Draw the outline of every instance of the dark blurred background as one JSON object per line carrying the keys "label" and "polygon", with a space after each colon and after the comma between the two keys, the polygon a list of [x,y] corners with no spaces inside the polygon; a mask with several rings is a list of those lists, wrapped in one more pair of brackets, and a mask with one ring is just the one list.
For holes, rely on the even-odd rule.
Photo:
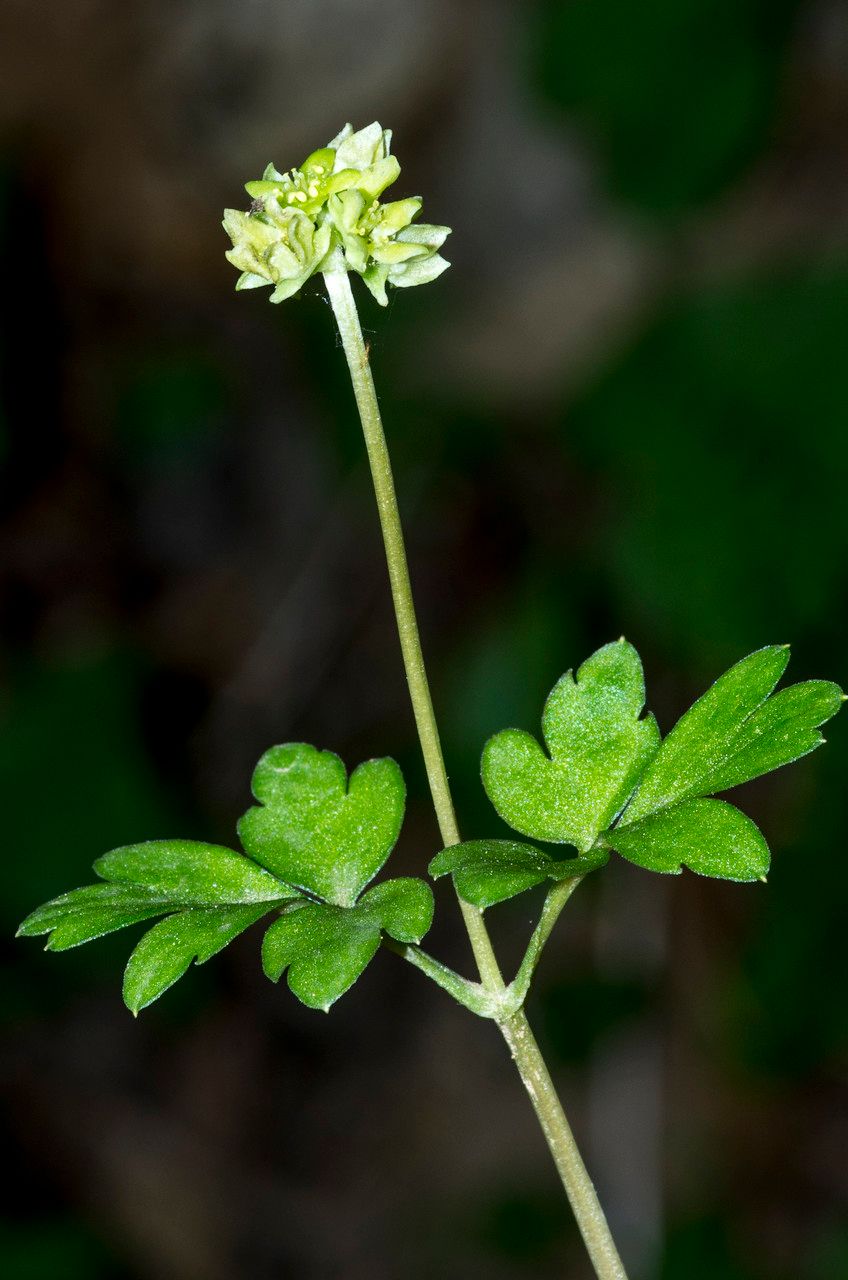
{"label": "dark blurred background", "polygon": [[[279,309],[259,294],[235,295],[219,217],[270,159],[286,168],[350,121],[391,124],[404,170],[396,194],[425,193],[425,217],[452,225],[451,270],[437,285],[396,296],[385,313],[359,293],[394,455],[435,698],[463,829],[479,836],[502,830],[478,785],[479,750],[488,733],[510,724],[536,729],[543,697],[562,671],[623,631],[641,650],[662,729],[729,663],[763,643],[793,642],[792,676],[847,679],[848,10],[839,0],[221,0],[6,0],[0,24],[2,679],[0,758],[4,820],[2,1054],[6,1164],[0,1271],[14,1280],[432,1280],[582,1279],[590,1274],[538,1130],[499,1037],[387,953],[325,1019],[261,977],[256,931],[184,981],[135,1023],[120,1003],[120,966],[133,941],[124,933],[57,958],[9,937],[39,901],[87,880],[92,858],[118,844],[176,834],[231,843],[255,759],[271,742],[307,739],[356,761],[391,752],[410,783],[409,817],[392,869],[419,874],[438,846],[405,692],[361,440],[329,311],[317,286]],[[635,1280],[828,1280],[848,1276],[844,811],[848,726],[836,721],[830,748],[744,795],[775,852],[769,887],[653,877],[618,862],[581,889],[547,951],[530,1010]],[[469,973],[472,965],[450,889],[440,885],[431,948]],[[538,903],[529,895],[490,914],[507,966],[516,961]]]}

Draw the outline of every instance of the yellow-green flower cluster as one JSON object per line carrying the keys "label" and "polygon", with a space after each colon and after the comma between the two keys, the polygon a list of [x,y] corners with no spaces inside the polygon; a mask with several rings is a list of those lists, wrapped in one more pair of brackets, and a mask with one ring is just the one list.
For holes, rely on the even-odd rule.
{"label": "yellow-green flower cluster", "polygon": [[391,133],[376,122],[356,132],[349,123],[326,147],[312,153],[300,167],[283,174],[270,164],[261,179],[245,184],[253,202],[248,212],[226,209],[223,224],[234,245],[225,255],[241,272],[236,289],[247,289],[274,285],[270,300],[277,303],[295,294],[314,273],[333,269],[358,272],[381,306],[387,303],[386,286],[409,287],[436,279],[450,264],[438,253],[450,228],[414,222],[423,204],[419,196],[381,204],[379,197],[399,176],[401,166],[391,152]]}

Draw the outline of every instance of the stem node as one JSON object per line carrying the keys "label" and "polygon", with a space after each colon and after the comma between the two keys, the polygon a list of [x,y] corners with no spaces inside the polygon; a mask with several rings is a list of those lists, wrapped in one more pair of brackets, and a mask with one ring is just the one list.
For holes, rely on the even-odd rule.
{"label": "stem node", "polygon": [[[599,1280],[627,1280],[602,1209],[561,1106],[552,1081],[521,1006],[541,948],[575,881],[554,900],[558,885],[551,892],[515,983],[506,988],[480,909],[458,899],[482,982],[473,985],[413,946],[400,951],[468,1008],[497,1022],[538,1117]],[[337,253],[324,275],[346,357],[366,444],[382,530],[400,641],[416,724],[444,848],[460,841],[424,664],[392,471],[369,359],[344,262]]]}

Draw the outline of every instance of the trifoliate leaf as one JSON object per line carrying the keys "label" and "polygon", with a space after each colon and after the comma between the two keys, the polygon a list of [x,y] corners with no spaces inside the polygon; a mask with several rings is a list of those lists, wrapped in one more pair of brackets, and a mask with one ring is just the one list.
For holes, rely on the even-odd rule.
{"label": "trifoliate leaf", "polygon": [[153,918],[172,910],[180,903],[153,890],[133,885],[99,883],[83,887],[62,895],[39,907],[26,918],[18,929],[18,936],[35,936],[50,933],[45,950],[59,951],[76,946],[141,921]]}
{"label": "trifoliate leaf", "polygon": [[277,981],[287,968],[289,988],[307,1007],[326,1010],[353,985],[378,950],[382,930],[402,943],[419,942],[429,928],[433,912],[432,892],[421,880],[399,879],[382,883],[367,892],[356,906],[348,908],[312,902],[292,907],[270,926],[265,936],[262,952],[264,972],[273,981]]}
{"label": "trifoliate leaf", "polygon": [[745,882],[765,878],[770,862],[769,849],[762,834],[754,823],[733,805],[720,800],[699,798],[684,801],[626,827],[617,827],[605,834],[604,839],[622,856],[642,867],[656,872],[679,873],[684,865],[701,875]]}
{"label": "trifoliate leaf", "polygon": [[352,906],[363,889],[384,864],[398,837],[404,813],[405,787],[399,767],[389,758],[366,761],[351,774],[349,784],[343,762],[331,752],[321,752],[306,744],[294,743],[271,748],[260,760],[253,777],[253,792],[260,805],[249,810],[239,822],[239,835],[249,855],[286,882],[339,906]]}
{"label": "trifoliate leaf", "polygon": [[644,769],[659,748],[659,732],[652,715],[640,720],[645,694],[641,661],[633,646],[622,640],[599,649],[578,669],[576,681],[570,671],[555,685],[544,708],[542,728],[550,759],[530,734],[511,728],[490,739],[483,751],[482,772],[484,786],[499,815],[514,829],[534,839],[572,844],[585,852],[625,804]]}
{"label": "trifoliate leaf", "polygon": [[99,858],[94,864],[94,871],[105,880],[146,887],[179,902],[202,905],[273,902],[298,896],[294,890],[248,858],[225,847],[187,840],[167,840],[146,842],[119,848]]}
{"label": "trifoliate leaf", "polygon": [[158,998],[186,972],[193,960],[202,965],[268,911],[268,904],[189,909],[170,916],[145,933],[130,956],[124,975],[123,994],[126,1005],[135,1014]]}
{"label": "trifoliate leaf", "polygon": [[522,842],[498,840],[463,842],[442,850],[430,863],[429,872],[435,879],[451,873],[457,891],[464,900],[482,909],[504,901],[548,880],[556,881],[580,877],[606,864],[610,855],[604,850],[568,859],[557,860],[547,852]]}
{"label": "trifoliate leaf", "polygon": [[677,723],[644,774],[618,826],[626,827],[685,798],[707,795],[740,784],[809,753],[824,741],[816,729],[840,709],[842,693],[837,686],[820,680],[792,686],[769,698],[790,658],[788,646],[768,646],[746,657],[721,676]]}

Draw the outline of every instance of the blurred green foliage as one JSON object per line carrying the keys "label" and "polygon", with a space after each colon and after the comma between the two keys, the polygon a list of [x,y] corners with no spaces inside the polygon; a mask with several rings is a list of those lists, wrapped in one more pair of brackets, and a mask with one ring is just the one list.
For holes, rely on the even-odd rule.
{"label": "blurred green foliage", "polygon": [[92,860],[112,844],[133,842],[143,831],[174,827],[177,819],[174,807],[154,771],[144,742],[140,739],[142,674],[138,661],[123,653],[60,662],[21,666],[15,671],[0,718],[0,784],[3,794],[16,800],[5,812],[5,839],[16,854],[16,875],[6,884],[0,916],[6,931],[15,930],[17,917],[60,886],[69,873],[84,876]]}
{"label": "blurred green foliage", "polygon": [[810,264],[780,279],[754,279],[673,302],[563,415],[562,438],[606,489],[611,515],[598,532],[603,542],[598,557],[608,572],[625,617],[639,619],[656,645],[701,664],[738,657],[752,639],[777,632],[818,651],[838,607],[848,542],[844,505],[844,477],[848,453],[843,425],[848,411],[848,366],[843,353],[848,316],[848,278],[842,270]]}
{"label": "blurred green foliage", "polygon": [[768,139],[790,35],[801,4],[799,0],[651,0],[609,0],[601,6],[593,0],[542,0],[533,45],[533,61],[541,94],[570,121],[579,120],[598,147],[606,179],[613,194],[643,211],[669,218],[720,193],[752,162]]}
{"label": "blurred green foliage", "polygon": [[0,1258],[3,1264],[4,1274],[17,1280],[88,1280],[116,1280],[122,1273],[101,1242],[89,1234],[79,1221],[58,1217],[14,1223],[0,1222]]}

